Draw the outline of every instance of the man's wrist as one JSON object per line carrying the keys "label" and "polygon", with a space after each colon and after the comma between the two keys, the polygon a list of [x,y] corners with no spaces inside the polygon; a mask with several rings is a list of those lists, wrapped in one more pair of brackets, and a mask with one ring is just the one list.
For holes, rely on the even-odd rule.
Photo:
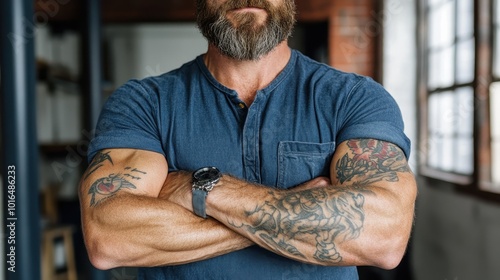
{"label": "man's wrist", "polygon": [[221,172],[215,167],[206,167],[198,169],[194,172],[192,176],[192,202],[193,212],[198,216],[205,218],[207,217],[206,210],[206,199],[209,193],[210,193],[220,180],[222,176]]}
{"label": "man's wrist", "polygon": [[207,197],[206,200],[206,212],[207,216],[213,217],[215,208],[220,201],[221,201],[220,196],[220,194],[224,192],[225,185],[226,186],[227,186],[227,182],[231,179],[231,175],[223,174],[225,175],[221,177],[219,181]]}

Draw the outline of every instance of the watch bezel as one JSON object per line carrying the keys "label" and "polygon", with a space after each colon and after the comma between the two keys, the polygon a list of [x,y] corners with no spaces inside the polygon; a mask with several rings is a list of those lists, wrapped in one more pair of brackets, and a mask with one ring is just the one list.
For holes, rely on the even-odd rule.
{"label": "watch bezel", "polygon": [[195,171],[192,176],[193,178],[193,188],[204,190],[208,192],[212,190],[215,185],[220,179],[222,175],[222,173],[215,167],[204,167]]}

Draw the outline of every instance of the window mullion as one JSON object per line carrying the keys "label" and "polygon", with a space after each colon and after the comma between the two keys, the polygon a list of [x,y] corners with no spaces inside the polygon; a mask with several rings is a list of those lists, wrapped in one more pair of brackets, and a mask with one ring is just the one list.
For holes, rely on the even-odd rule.
{"label": "window mullion", "polygon": [[490,121],[489,90],[492,79],[492,58],[493,60],[491,33],[492,35],[492,11],[491,0],[475,0],[475,23],[476,45],[476,60],[475,101],[475,145],[475,177],[476,181],[480,182],[480,187],[485,188],[491,180],[491,144]]}

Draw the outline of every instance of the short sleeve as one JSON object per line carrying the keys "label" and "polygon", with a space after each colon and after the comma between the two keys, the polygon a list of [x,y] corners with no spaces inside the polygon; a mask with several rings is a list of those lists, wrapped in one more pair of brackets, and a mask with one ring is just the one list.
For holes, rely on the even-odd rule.
{"label": "short sleeve", "polygon": [[158,115],[159,99],[158,94],[150,87],[144,87],[141,81],[131,80],[116,90],[109,98],[106,102],[100,114],[94,137],[90,143],[87,157],[90,162],[98,150],[116,148],[126,148],[148,150],[164,154],[160,139],[159,119]]}
{"label": "short sleeve", "polygon": [[370,138],[390,142],[400,147],[408,158],[410,155],[410,141],[404,132],[404,125],[401,112],[394,98],[379,84],[369,78],[362,78],[351,90],[344,101],[339,116],[343,116],[336,142],[341,143],[349,139]]}

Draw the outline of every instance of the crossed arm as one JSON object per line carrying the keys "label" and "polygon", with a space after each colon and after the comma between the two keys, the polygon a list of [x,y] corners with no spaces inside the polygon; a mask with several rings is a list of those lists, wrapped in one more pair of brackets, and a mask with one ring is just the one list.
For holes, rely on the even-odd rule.
{"label": "crossed arm", "polygon": [[124,266],[150,267],[154,266],[183,264],[216,256],[244,248],[253,243],[213,219],[203,220],[180,206],[159,197],[167,176],[168,167],[164,157],[157,153],[140,150],[114,149],[99,152],[94,158],[81,180],[79,194],[84,238],[90,260],[94,266],[100,269],[107,269]]}
{"label": "crossed arm", "polygon": [[225,174],[220,182],[207,198],[207,214],[212,217],[206,220],[193,216],[191,207],[190,174],[181,172],[166,174],[167,164],[162,156],[150,152],[126,150],[115,150],[103,151],[96,157],[83,178],[80,190],[84,234],[89,254],[94,265],[100,268],[109,268],[117,266],[152,266],[185,263],[217,256],[255,244],[298,261],[322,265],[372,265],[391,269],[398,264],[405,250],[412,226],[416,186],[413,175],[401,150],[392,144],[375,140],[350,140],[339,145],[332,160],[330,178],[317,178],[291,190],[278,190],[251,184]]}

